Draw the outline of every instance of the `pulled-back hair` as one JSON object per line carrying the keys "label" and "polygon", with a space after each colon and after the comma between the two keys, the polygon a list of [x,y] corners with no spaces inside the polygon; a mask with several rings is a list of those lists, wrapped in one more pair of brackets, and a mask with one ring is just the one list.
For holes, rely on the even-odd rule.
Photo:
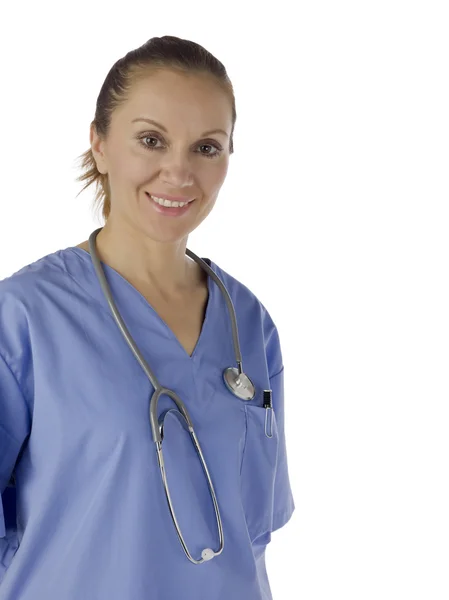
{"label": "pulled-back hair", "polygon": [[[172,36],[152,37],[140,47],[129,52],[112,66],[101,88],[96,104],[95,117],[91,124],[102,139],[106,139],[109,132],[113,111],[128,99],[132,88],[136,83],[147,78],[149,74],[167,69],[184,74],[210,74],[229,96],[232,102],[232,127],[228,151],[233,154],[233,135],[236,119],[235,97],[233,87],[223,64],[202,46],[191,41]],[[91,147],[78,158],[83,172],[75,181],[86,182],[80,193],[92,184],[96,182],[96,190],[94,204],[101,207],[102,215],[106,222],[110,213],[111,203],[109,181],[108,175],[99,172],[91,149]]]}

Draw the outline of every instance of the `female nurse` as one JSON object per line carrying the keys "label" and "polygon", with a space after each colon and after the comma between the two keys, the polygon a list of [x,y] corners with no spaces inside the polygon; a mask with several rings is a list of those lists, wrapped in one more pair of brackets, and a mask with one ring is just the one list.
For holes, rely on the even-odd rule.
{"label": "female nurse", "polygon": [[[222,378],[225,368],[236,364],[230,316],[223,293],[200,264],[186,255],[188,237],[211,213],[227,174],[236,119],[234,91],[223,64],[199,44],[174,37],[153,38],[114,63],[102,85],[90,129],[90,149],[82,155],[84,189],[94,183],[105,223],[95,238],[95,248],[114,301],[130,334],[161,384],[180,396],[191,418],[214,486],[223,533],[223,547],[211,560],[191,562],[181,544],[167,500],[149,420],[149,403],[155,390],[118,329],[94,268],[90,239],[45,256],[0,283],[0,600],[80,600],[199,600],[268,600],[271,596],[264,553],[273,531],[286,524],[295,509],[288,474],[284,428],[284,371],[279,337],[275,324],[261,301],[245,286],[209,259],[204,259],[225,286],[234,306],[243,363],[255,389],[253,398],[244,400],[232,393]],[[188,432],[172,414],[173,400],[162,394],[157,411],[168,415],[164,423],[164,467],[176,520],[191,555],[200,558],[203,549],[220,547],[220,533],[208,483]]]}

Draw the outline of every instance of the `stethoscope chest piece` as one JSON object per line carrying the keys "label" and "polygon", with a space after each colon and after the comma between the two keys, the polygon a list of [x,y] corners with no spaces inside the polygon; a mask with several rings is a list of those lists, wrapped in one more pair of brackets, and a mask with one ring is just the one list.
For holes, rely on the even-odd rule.
{"label": "stethoscope chest piece", "polygon": [[230,392],[239,398],[246,401],[252,400],[255,396],[255,388],[249,377],[244,373],[239,373],[238,369],[234,367],[229,367],[223,371],[223,378],[226,385]]}

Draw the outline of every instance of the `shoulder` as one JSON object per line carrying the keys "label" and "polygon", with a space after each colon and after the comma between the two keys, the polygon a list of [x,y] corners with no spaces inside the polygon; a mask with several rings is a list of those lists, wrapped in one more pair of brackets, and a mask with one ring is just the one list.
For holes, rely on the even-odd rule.
{"label": "shoulder", "polygon": [[59,250],[22,267],[22,268],[4,279],[0,280],[0,311],[11,304],[11,302],[31,306],[36,299],[38,292],[51,282],[59,281],[67,276],[64,257],[67,250]]}
{"label": "shoulder", "polygon": [[263,302],[248,286],[215,263],[211,260],[211,267],[219,277],[227,289],[235,308],[239,322],[251,323],[251,328],[257,327],[262,333],[270,376],[277,374],[283,367],[283,363],[280,339],[276,324],[269,311]]}
{"label": "shoulder", "polygon": [[64,250],[60,250],[43,257],[27,265],[0,281],[0,329],[2,333],[0,340],[0,351],[6,359],[11,355],[16,355],[29,336],[29,326],[31,321],[37,317],[42,318],[43,314],[42,308],[51,296],[55,286],[64,286],[69,276],[64,267]]}

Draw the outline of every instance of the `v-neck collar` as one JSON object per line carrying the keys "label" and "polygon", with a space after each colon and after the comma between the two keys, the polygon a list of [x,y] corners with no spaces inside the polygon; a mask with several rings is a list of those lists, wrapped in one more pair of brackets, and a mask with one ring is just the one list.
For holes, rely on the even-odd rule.
{"label": "v-neck collar", "polygon": [[[215,299],[216,285],[208,274],[207,279],[208,297],[205,315],[198,340],[191,355],[189,355],[175,334],[165,321],[148,301],[129,281],[113,268],[101,261],[104,272],[113,278],[124,284],[126,288],[130,289],[139,301],[152,311],[155,317],[158,321],[165,329],[170,337],[177,345],[186,359],[192,362],[196,360],[199,349],[204,342],[211,319],[211,314]],[[95,278],[96,286],[87,288],[82,281],[71,272],[71,274],[87,293],[96,300],[107,303],[101,306],[110,313],[113,319],[112,312],[109,307],[97,277],[90,253],[83,249],[76,246],[65,248],[77,255],[80,259],[89,266],[90,273]],[[212,260],[203,258],[214,271]],[[107,282],[111,285],[111,280]]]}

